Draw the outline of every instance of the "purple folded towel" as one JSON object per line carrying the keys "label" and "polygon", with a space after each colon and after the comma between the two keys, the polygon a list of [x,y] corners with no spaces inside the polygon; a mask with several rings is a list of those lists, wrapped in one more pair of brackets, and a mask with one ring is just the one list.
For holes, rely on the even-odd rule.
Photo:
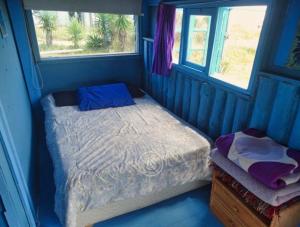
{"label": "purple folded towel", "polygon": [[227,159],[222,155],[216,149],[211,152],[211,157],[213,162],[230,175],[251,192],[259,198],[265,202],[275,207],[280,205],[300,195],[300,183],[295,183],[288,186],[282,189],[277,190],[273,190],[267,187],[256,180],[244,171]]}
{"label": "purple folded towel", "polygon": [[278,189],[283,188],[287,185],[300,181],[300,151],[298,151],[288,148],[277,143],[267,136],[262,132],[255,129],[247,129],[247,130],[219,137],[216,142],[216,146],[222,155],[233,162],[242,169],[247,172],[256,179],[267,186],[273,189]]}

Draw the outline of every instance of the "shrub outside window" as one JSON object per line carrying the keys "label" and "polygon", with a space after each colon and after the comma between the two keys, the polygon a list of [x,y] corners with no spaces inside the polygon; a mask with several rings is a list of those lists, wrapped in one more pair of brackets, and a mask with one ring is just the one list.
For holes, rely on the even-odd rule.
{"label": "shrub outside window", "polygon": [[99,55],[116,54],[133,53],[137,53],[137,17],[130,15],[123,15],[99,13],[74,12],[56,11],[38,11],[34,10],[32,12],[36,36],[41,58],[58,57],[83,56],[90,55]]}

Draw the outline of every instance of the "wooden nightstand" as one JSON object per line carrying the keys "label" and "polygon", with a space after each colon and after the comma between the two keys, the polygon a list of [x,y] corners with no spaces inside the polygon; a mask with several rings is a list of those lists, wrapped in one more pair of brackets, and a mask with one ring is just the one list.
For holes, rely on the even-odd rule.
{"label": "wooden nightstand", "polygon": [[236,227],[268,227],[266,226],[274,227],[296,227],[300,222],[300,202],[294,204],[289,207],[279,211],[279,214],[275,215],[271,221],[268,220],[256,214],[256,212],[245,204],[242,200],[235,195],[233,191],[216,177],[216,173],[214,172],[213,176],[211,197],[210,206],[213,212],[221,221],[225,226]]}

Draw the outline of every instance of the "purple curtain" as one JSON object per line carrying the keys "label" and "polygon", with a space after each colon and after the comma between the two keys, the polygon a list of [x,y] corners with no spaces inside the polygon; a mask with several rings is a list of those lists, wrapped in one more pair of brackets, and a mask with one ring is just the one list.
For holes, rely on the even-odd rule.
{"label": "purple curtain", "polygon": [[172,51],[174,43],[175,16],[176,11],[176,7],[172,5],[164,4],[160,4],[158,8],[157,17],[157,21],[156,32],[154,40],[154,57],[152,69],[153,73],[166,76],[170,74],[171,69],[172,65]]}

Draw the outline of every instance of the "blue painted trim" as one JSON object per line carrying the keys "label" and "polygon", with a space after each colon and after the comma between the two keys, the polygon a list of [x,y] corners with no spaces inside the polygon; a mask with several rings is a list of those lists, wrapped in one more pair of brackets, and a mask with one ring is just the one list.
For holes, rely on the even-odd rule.
{"label": "blue painted trim", "polygon": [[25,10],[26,19],[27,23],[28,27],[27,25],[28,31],[27,29],[29,39],[30,39],[31,48],[36,62],[38,62],[40,59],[40,55],[37,38],[35,29],[34,28],[34,22],[32,14],[33,13],[29,10]]}
{"label": "blue painted trim", "polygon": [[17,152],[13,142],[10,138],[13,138],[8,128],[8,124],[3,107],[0,101],[0,141],[5,151],[6,155],[7,162],[9,163],[11,169],[15,180],[15,184],[18,190],[19,196],[22,202],[30,226],[35,226],[35,214],[33,202],[31,198],[29,190],[26,185],[26,181],[23,174],[22,175],[22,170],[20,162],[17,156],[16,157]]}
{"label": "blue painted trim", "polygon": [[[183,25],[184,33],[183,31],[182,48],[181,50],[182,54],[181,61],[180,63],[187,66],[204,72],[208,72],[208,70],[210,63],[212,44],[215,28],[215,23],[216,9],[185,9],[184,12],[184,21]],[[211,19],[209,29],[209,39],[207,43],[206,53],[205,60],[206,61],[204,66],[196,64],[196,63],[189,62],[187,59],[187,54],[189,42],[190,26],[190,17],[193,15],[198,15],[211,16]]]}
{"label": "blue painted trim", "polygon": [[7,0],[6,2],[11,21],[12,28],[14,33],[15,41],[17,45],[18,53],[20,57],[20,61],[22,66],[23,72],[31,102],[35,108],[39,105],[39,100],[41,96],[41,90],[38,78],[39,76],[36,71],[35,64],[31,48],[28,36],[27,35],[27,29],[23,7],[21,0]]}
{"label": "blue painted trim", "polygon": [[188,23],[188,16],[187,18],[188,11],[187,9],[183,9],[182,21],[181,36],[180,50],[179,55],[179,59],[178,64],[182,64],[184,61],[185,55],[185,51],[184,51],[186,44],[186,34],[188,30],[188,26],[186,26]]}
{"label": "blue painted trim", "polygon": [[39,65],[43,64],[47,64],[66,63],[87,62],[95,61],[108,60],[115,60],[120,59],[118,60],[129,59],[137,59],[143,57],[139,54],[131,54],[125,55],[118,54],[114,55],[107,55],[99,56],[101,55],[87,56],[78,57],[58,58],[51,58],[43,59],[38,62]]}
{"label": "blue painted trim", "polygon": [[225,40],[225,34],[227,30],[228,24],[229,8],[227,7],[223,7],[218,9],[217,21],[216,28],[218,31],[215,35],[214,45],[212,51],[211,65],[209,71],[209,75],[211,75],[218,71],[220,67],[221,60],[222,58]]}

